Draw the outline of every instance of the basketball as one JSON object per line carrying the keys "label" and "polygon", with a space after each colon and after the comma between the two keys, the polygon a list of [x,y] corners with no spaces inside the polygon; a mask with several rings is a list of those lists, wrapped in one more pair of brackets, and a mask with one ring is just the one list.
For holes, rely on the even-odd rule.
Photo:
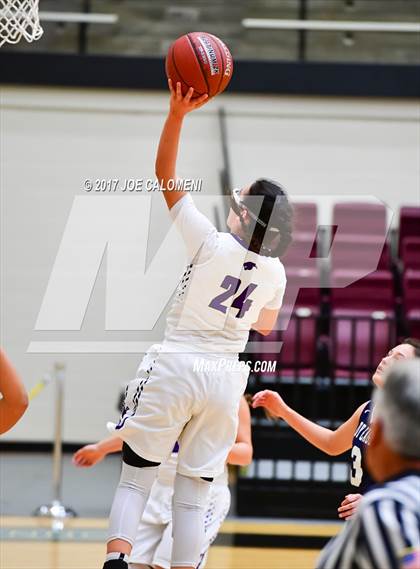
{"label": "basketball", "polygon": [[233,68],[233,60],[230,52],[224,42],[214,35],[203,32],[192,32],[178,38],[169,48],[165,65],[167,77],[171,79],[174,85],[180,81],[183,95],[185,95],[190,87],[194,87],[193,99],[207,93],[210,98],[215,96],[225,90],[232,76]]}

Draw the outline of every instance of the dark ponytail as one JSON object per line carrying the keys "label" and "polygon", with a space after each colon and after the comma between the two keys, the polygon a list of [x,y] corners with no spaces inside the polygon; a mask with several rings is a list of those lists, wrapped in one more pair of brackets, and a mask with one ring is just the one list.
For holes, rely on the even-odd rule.
{"label": "dark ponytail", "polygon": [[243,195],[242,202],[248,210],[255,214],[266,226],[256,223],[252,219],[249,224],[241,223],[249,244],[249,250],[265,256],[276,257],[282,257],[292,240],[292,224],[293,210],[286,193],[279,183],[266,179],[258,179],[251,185],[247,194]]}

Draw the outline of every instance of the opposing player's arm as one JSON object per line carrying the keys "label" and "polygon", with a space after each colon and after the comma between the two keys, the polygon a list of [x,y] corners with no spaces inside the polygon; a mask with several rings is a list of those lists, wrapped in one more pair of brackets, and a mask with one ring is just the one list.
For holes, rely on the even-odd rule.
{"label": "opposing player's arm", "polygon": [[241,398],[239,413],[239,420],[237,437],[235,443],[228,456],[227,462],[233,465],[246,466],[250,464],[252,460],[253,452],[251,433],[251,417],[249,407],[244,397]]}
{"label": "opposing player's arm", "polygon": [[187,94],[183,98],[181,90],[181,84],[178,82],[174,88],[170,78],[168,82],[170,91],[170,109],[161,134],[157,154],[155,166],[155,172],[162,189],[168,208],[171,209],[178,201],[184,197],[185,192],[177,189],[172,191],[167,187],[176,187],[176,163],[177,159],[180,135],[184,117],[187,113],[200,107],[205,103],[208,98],[207,93],[198,98],[191,99],[194,89],[190,88]]}
{"label": "opposing player's arm", "polygon": [[330,455],[340,455],[351,447],[354,433],[355,433],[364,404],[359,407],[351,417],[336,430],[330,430],[307,419],[295,411],[287,405],[278,393],[269,390],[265,390],[256,394],[253,399],[253,407],[264,407],[275,416],[280,417],[287,422],[289,426],[297,432],[309,442],[324,452]]}
{"label": "opposing player's arm", "polygon": [[93,466],[105,458],[106,455],[120,451],[122,450],[123,440],[116,436],[104,439],[94,444],[86,445],[78,450],[73,456],[73,464],[80,467],[89,467]]}
{"label": "opposing player's arm", "polygon": [[265,336],[269,334],[273,329],[277,320],[280,308],[274,310],[266,308],[263,308],[260,312],[257,322],[252,325],[252,329],[256,331]]}
{"label": "opposing player's arm", "polygon": [[367,402],[365,402],[356,410],[350,418],[337,429],[332,432],[329,443],[329,455],[339,455],[346,451],[352,447],[353,439],[355,433],[359,422],[362,411]]}
{"label": "opposing player's arm", "polygon": [[24,386],[16,371],[4,352],[0,348],[0,391],[2,398],[0,401],[0,434],[4,433],[14,426],[24,413],[28,406],[28,396]]}

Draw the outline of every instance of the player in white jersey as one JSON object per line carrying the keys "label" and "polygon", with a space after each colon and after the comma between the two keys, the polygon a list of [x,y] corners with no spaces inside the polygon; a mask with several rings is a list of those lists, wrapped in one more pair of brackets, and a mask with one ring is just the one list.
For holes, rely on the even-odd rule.
{"label": "player in white jersey", "polygon": [[[170,458],[159,466],[157,478],[154,483],[144,512],[138,528],[137,537],[130,557],[129,564],[129,569],[143,569],[148,566],[157,569],[170,569],[172,544],[172,499],[174,483],[176,472],[179,447],[177,443]],[[207,503],[204,524],[204,541],[201,548],[200,560],[197,569],[204,569],[206,562],[209,548],[217,536],[219,529],[229,510],[231,497],[228,485],[228,472],[226,466],[224,472],[215,479],[211,485]],[[251,420],[249,407],[244,397],[241,401],[239,413],[239,426],[235,443],[228,455],[227,463],[242,466],[248,466],[252,459]],[[122,447],[122,440],[115,436],[91,445],[87,445],[78,450],[73,457],[73,463],[80,467],[92,467],[110,453],[121,451]]]}
{"label": "player in white jersey", "polygon": [[161,135],[156,162],[156,173],[172,218],[185,243],[190,263],[179,286],[168,316],[164,342],[158,354],[147,362],[143,376],[130,383],[121,422],[108,428],[124,440],[122,473],[112,506],[105,569],[126,569],[138,525],[160,463],[168,458],[176,440],[181,443],[174,486],[172,567],[191,568],[198,564],[203,536],[203,515],[211,480],[223,472],[227,456],[236,436],[239,403],[246,386],[249,370],[238,361],[238,353],[244,349],[251,328],[267,335],[274,327],[282,301],[286,283],[284,268],[279,260],[291,239],[291,209],[284,191],[277,183],[262,179],[232,194],[232,205],[227,222],[231,233],[221,233],[195,206],[190,196],[183,191],[168,191],[176,177],[175,170],[179,139],[184,115],[205,103],[205,98],[192,99],[193,89],[183,98],[180,83],[174,91],[171,84],[170,110]]}

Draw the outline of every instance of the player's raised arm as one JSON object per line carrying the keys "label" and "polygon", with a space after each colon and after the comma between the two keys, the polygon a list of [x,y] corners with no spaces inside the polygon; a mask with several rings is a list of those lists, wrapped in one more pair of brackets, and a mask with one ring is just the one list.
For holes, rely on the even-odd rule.
{"label": "player's raised arm", "polygon": [[265,390],[255,394],[252,405],[254,408],[259,407],[264,407],[273,415],[282,419],[292,428],[309,442],[327,454],[335,456],[341,454],[351,448],[353,437],[358,424],[361,412],[366,403],[362,404],[348,420],[335,430],[331,430],[309,420],[302,416],[287,405],[278,393],[270,390]]}
{"label": "player's raised arm", "polygon": [[179,141],[183,120],[186,114],[202,106],[208,100],[208,95],[205,94],[197,98],[191,99],[195,89],[190,88],[185,96],[182,95],[181,86],[179,82],[174,87],[170,78],[168,81],[170,92],[170,108],[161,135],[158,148],[155,166],[155,171],[158,181],[161,185],[165,199],[169,209],[170,209],[185,195],[185,191],[170,188],[176,188],[176,163],[178,152]]}

